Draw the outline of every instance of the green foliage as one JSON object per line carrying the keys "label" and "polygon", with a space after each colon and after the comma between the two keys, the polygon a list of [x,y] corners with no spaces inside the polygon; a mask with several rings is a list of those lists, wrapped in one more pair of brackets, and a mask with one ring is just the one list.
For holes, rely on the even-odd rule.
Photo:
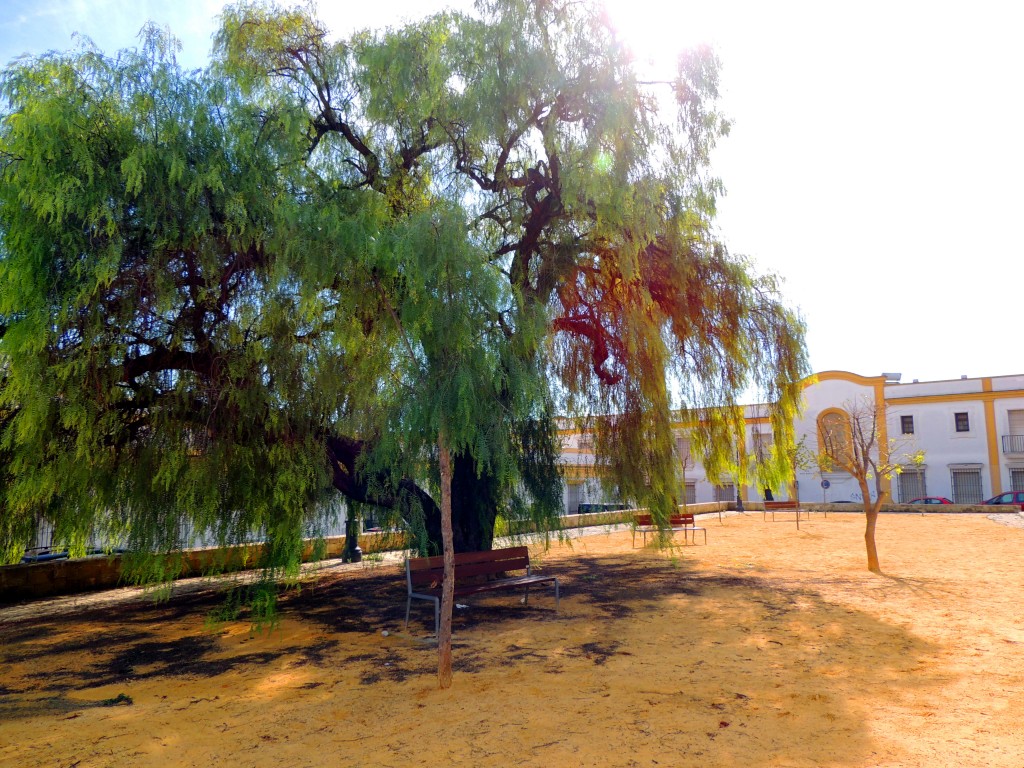
{"label": "green foliage", "polygon": [[[174,40],[150,28],[142,48],[110,59],[90,49],[15,63],[0,78],[7,105],[0,124],[0,445],[3,487],[0,548],[13,561],[39,516],[54,521],[58,539],[79,548],[97,531],[128,541],[136,580],[170,579],[177,565],[163,556],[189,544],[189,532],[212,531],[223,544],[265,535],[265,578],[297,575],[303,533],[328,514],[331,485],[362,503],[380,505],[411,528],[424,550],[437,543],[437,437],[443,433],[455,457],[454,495],[466,546],[489,546],[496,516],[556,530],[561,499],[555,413],[593,418],[601,463],[627,498],[666,520],[677,490],[671,423],[681,418],[696,425],[696,441],[712,472],[736,467],[737,398],[752,382],[775,407],[769,414],[781,455],[792,442],[792,419],[805,366],[802,322],[780,302],[776,278],[755,276],[715,240],[711,221],[721,185],[707,171],[709,152],[729,127],[715,109],[718,63],[708,50],[687,54],[670,84],[643,83],[598,10],[584,3],[482,2],[475,17],[444,13],[410,25],[334,42],[308,10],[246,4],[226,8],[210,71],[183,73],[173,60]],[[256,615],[270,615],[273,590],[256,587]],[[658,87],[675,94],[676,114],[662,111]]]}
{"label": "green foliage", "polygon": [[0,351],[5,366],[0,397],[5,483],[2,542],[6,558],[13,561],[38,515],[55,523],[55,539],[81,552],[92,534],[125,541],[136,556],[128,559],[130,578],[147,583],[175,577],[181,563],[162,556],[189,544],[188,532],[212,531],[227,545],[261,530],[270,540],[268,566],[289,567],[297,562],[296,537],[317,508],[329,480],[320,436],[337,409],[338,388],[323,385],[309,361],[336,358],[336,349],[315,342],[322,316],[308,308],[280,254],[288,253],[290,223],[301,220],[279,167],[283,153],[259,140],[262,126],[230,90],[203,75],[182,73],[170,57],[171,41],[150,29],[142,52],[124,52],[114,61],[89,50],[18,63],[3,74],[3,93],[10,105],[0,136],[4,182],[0,189],[0,313],[5,325]]}

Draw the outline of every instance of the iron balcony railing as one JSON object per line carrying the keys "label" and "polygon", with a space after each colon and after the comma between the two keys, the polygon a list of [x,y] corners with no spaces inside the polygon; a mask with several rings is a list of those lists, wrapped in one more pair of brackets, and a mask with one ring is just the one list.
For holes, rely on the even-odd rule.
{"label": "iron balcony railing", "polygon": [[1014,434],[1002,436],[1003,454],[1024,454],[1024,435]]}

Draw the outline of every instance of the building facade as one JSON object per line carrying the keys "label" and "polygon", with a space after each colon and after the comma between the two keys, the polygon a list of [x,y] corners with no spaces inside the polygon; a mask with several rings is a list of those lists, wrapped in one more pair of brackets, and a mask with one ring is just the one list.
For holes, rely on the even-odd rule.
{"label": "building facade", "polygon": [[[804,409],[793,426],[807,456],[822,451],[822,423],[858,409],[871,408],[884,417],[878,428],[879,444],[903,470],[881,485],[892,502],[903,503],[924,496],[941,496],[961,504],[973,504],[1006,491],[1024,490],[1024,375],[971,378],[941,381],[901,383],[899,373],[868,377],[842,371],[825,371],[804,381]],[[574,514],[580,504],[616,502],[603,487],[594,468],[591,436],[568,428],[562,431],[562,464],[565,481],[565,512]],[[857,481],[842,471],[823,471],[816,462],[804,460],[795,472],[796,483],[787,488],[771,489],[775,499],[797,498],[809,502],[863,501]],[[738,488],[725,477],[714,483],[705,474],[698,458],[689,455],[685,426],[678,425],[677,446],[680,457],[680,491],[685,487],[686,503],[733,499],[762,500],[764,489],[747,486]],[[772,440],[764,406],[752,405],[745,407],[746,424],[744,454],[753,455]],[[917,453],[923,454],[923,462],[910,460]]]}

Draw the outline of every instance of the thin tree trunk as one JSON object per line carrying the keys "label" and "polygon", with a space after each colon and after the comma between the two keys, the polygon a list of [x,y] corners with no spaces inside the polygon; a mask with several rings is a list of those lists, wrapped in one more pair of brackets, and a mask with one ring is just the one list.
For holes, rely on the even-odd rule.
{"label": "thin tree trunk", "polygon": [[881,572],[875,539],[875,532],[878,515],[878,510],[872,510],[867,513],[866,518],[866,523],[865,538],[868,562],[868,569],[876,574]]}
{"label": "thin tree trunk", "polygon": [[448,689],[452,683],[452,647],[451,643],[454,581],[454,557],[451,496],[452,474],[451,458],[443,430],[438,435],[439,460],[441,479],[441,516],[444,566],[442,590],[440,622],[438,632],[438,672],[439,688]]}
{"label": "thin tree trunk", "polygon": [[878,556],[875,535],[878,517],[883,498],[880,493],[874,502],[870,497],[870,492],[866,483],[862,481],[860,484],[864,499],[864,507],[866,519],[865,540],[869,571],[876,573],[881,572]]}

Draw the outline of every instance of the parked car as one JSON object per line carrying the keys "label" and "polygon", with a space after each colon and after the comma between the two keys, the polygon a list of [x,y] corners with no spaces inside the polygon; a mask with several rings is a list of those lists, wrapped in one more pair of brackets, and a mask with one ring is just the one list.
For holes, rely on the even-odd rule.
{"label": "parked car", "polygon": [[952,504],[952,501],[945,497],[921,497],[913,499],[908,503],[913,504],[927,504],[931,505],[940,504]]}
{"label": "parked car", "polygon": [[626,509],[626,505],[615,503],[583,503],[578,505],[577,514],[585,514],[610,511],[620,511]]}
{"label": "parked car", "polygon": [[27,549],[20,563],[36,563],[56,560],[69,559],[69,552],[67,549],[54,551],[49,547],[37,547]]}
{"label": "parked car", "polygon": [[1017,506],[1024,512],[1024,491],[1013,491],[1000,494],[982,502],[982,504],[989,505],[1013,505]]}

